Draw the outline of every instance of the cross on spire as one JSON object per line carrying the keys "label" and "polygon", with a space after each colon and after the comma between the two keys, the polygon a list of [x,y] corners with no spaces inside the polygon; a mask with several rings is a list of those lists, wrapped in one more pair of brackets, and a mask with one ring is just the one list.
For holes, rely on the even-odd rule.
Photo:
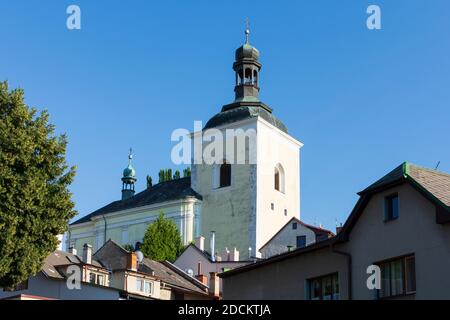
{"label": "cross on spire", "polygon": [[246,39],[246,43],[248,46],[249,42],[249,35],[250,31],[249,31],[248,16],[246,19],[246,27],[245,31]]}

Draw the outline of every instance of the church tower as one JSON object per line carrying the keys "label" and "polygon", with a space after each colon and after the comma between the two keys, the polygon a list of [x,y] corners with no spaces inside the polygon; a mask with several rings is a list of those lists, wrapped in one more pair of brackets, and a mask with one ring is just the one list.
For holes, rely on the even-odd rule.
{"label": "church tower", "polygon": [[134,196],[135,192],[135,182],[137,181],[136,177],[136,173],[131,163],[133,157],[132,155],[132,151],[130,148],[130,152],[128,158],[128,165],[123,171],[123,177],[121,178],[122,182],[122,200],[125,200]]}
{"label": "church tower", "polygon": [[[222,133],[224,149],[223,160],[218,163],[194,162],[192,166],[192,188],[203,197],[200,227],[200,233],[206,237],[215,231],[215,251],[220,254],[225,248],[231,249],[235,247],[240,251],[241,258],[246,259],[249,255],[259,257],[259,249],[286,223],[293,217],[300,218],[300,149],[303,144],[290,136],[285,125],[273,115],[271,108],[259,100],[259,78],[262,65],[259,61],[260,52],[249,43],[248,25],[245,31],[245,43],[236,50],[233,68],[235,75],[235,100],[230,104],[224,105],[221,111],[210,119],[201,131],[192,133],[193,139],[201,134],[203,150],[207,150],[209,145],[217,138],[218,132]],[[238,162],[239,137],[233,136],[229,132],[244,132],[244,162]]]}

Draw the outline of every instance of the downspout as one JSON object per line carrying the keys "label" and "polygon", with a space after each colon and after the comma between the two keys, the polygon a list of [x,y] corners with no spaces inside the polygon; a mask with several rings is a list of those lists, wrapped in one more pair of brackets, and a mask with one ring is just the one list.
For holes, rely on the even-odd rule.
{"label": "downspout", "polygon": [[348,299],[351,300],[352,300],[352,255],[349,253],[337,250],[334,247],[332,243],[330,246],[332,252],[337,254],[345,256],[347,261],[347,277],[348,295]]}
{"label": "downspout", "polygon": [[104,214],[103,216],[102,214],[102,216],[104,220],[104,245],[106,242],[106,237],[107,225],[107,221]]}

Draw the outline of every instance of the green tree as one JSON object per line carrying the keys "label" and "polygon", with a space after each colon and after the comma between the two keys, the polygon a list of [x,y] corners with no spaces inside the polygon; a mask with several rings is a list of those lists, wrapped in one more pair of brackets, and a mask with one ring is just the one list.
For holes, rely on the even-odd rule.
{"label": "green tree", "polygon": [[149,175],[148,174],[146,178],[147,184],[147,188],[151,188],[152,186],[152,177]]}
{"label": "green tree", "polygon": [[36,109],[28,107],[24,102],[24,92],[20,89],[10,91],[7,82],[0,82],[0,287],[12,286],[21,282],[39,271],[45,258],[56,249],[58,242],[56,236],[63,233],[66,229],[69,221],[76,214],[68,187],[73,180],[75,173],[75,167],[68,168],[65,158],[67,139],[65,135],[55,135],[54,126],[48,122],[49,116],[46,110],[38,114]]}
{"label": "green tree", "polygon": [[180,176],[180,171],[178,170],[176,170],[174,176],[173,177],[174,181],[176,179],[180,179],[181,175]]}
{"label": "green tree", "polygon": [[188,167],[184,169],[183,172],[183,177],[190,177],[191,175],[191,171],[190,167]]}
{"label": "green tree", "polygon": [[165,172],[162,168],[159,172],[158,177],[159,175],[159,183],[160,183],[164,182],[166,178],[165,173]]}
{"label": "green tree", "polygon": [[168,168],[170,169],[166,169],[165,173],[165,177],[166,177],[165,181],[171,181],[172,179],[172,169]]}
{"label": "green tree", "polygon": [[135,250],[134,246],[133,245],[128,243],[128,244],[123,245],[123,248],[126,250],[130,252],[134,252]]}
{"label": "green tree", "polygon": [[172,220],[165,218],[163,212],[161,211],[157,220],[148,226],[147,231],[146,231],[141,249],[145,257],[158,261],[162,261],[167,260],[171,262],[174,262],[183,249],[183,245],[181,239],[180,234],[175,224]]}

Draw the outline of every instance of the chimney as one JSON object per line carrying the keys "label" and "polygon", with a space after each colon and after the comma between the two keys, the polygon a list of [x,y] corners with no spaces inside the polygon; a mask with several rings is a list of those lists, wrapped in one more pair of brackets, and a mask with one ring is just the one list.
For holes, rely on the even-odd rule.
{"label": "chimney", "polygon": [[230,252],[227,247],[226,249],[225,247],[225,249],[222,254],[222,258],[221,261],[230,261]]}
{"label": "chimney", "polygon": [[336,234],[339,234],[341,232],[342,228],[342,222],[339,227],[336,227]]}
{"label": "chimney", "polygon": [[77,255],[77,251],[75,247],[74,246],[70,246],[72,247],[69,247],[68,251],[70,254]]}
{"label": "chimney", "polygon": [[92,264],[92,246],[89,244],[84,244],[83,248],[83,252],[82,259],[84,263],[88,264]]}
{"label": "chimney", "polygon": [[137,271],[137,257],[136,253],[132,252],[128,254],[127,261],[127,268],[128,270]]}
{"label": "chimney", "polygon": [[235,247],[231,253],[231,261],[233,261],[238,262],[239,260],[239,252]]}
{"label": "chimney", "polygon": [[211,231],[211,241],[210,245],[211,249],[211,257],[213,262],[215,262],[215,231]]}
{"label": "chimney", "polygon": [[200,237],[195,238],[195,246],[202,251],[204,251],[204,242],[205,238],[202,236],[198,236]]}
{"label": "chimney", "polygon": [[220,283],[219,278],[216,272],[210,272],[210,279],[209,292],[214,298],[219,299],[220,295]]}
{"label": "chimney", "polygon": [[206,276],[202,274],[201,266],[201,262],[199,260],[198,265],[197,275],[195,277],[196,279],[205,285],[208,285],[208,280]]}

